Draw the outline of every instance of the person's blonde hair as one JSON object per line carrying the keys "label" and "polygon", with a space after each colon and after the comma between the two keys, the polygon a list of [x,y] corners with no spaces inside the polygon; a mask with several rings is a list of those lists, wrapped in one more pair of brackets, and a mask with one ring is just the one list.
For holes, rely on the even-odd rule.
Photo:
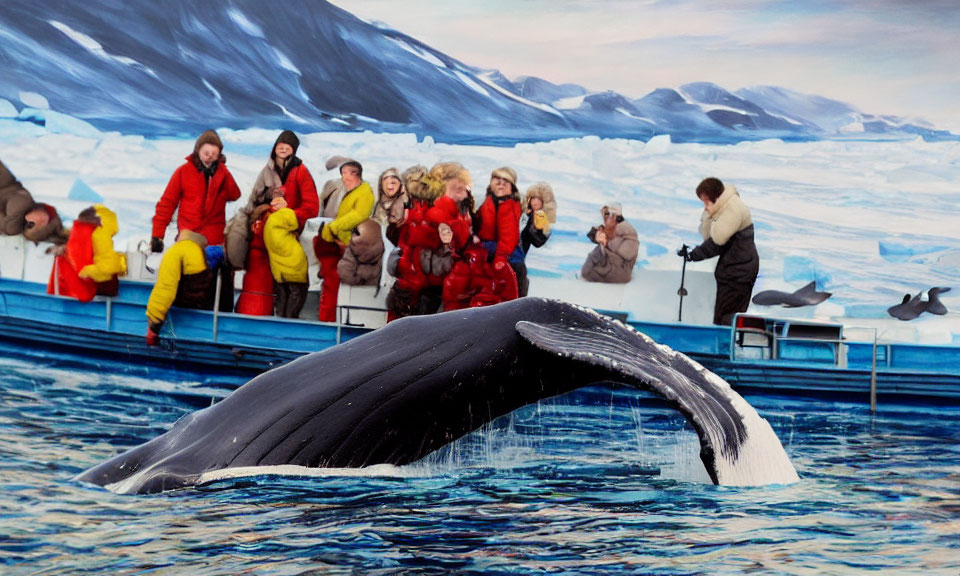
{"label": "person's blonde hair", "polygon": [[447,182],[454,180],[459,180],[469,187],[472,187],[472,180],[469,172],[464,166],[457,162],[441,162],[434,165],[430,170],[428,174],[424,177],[423,181],[428,184],[433,191],[439,194],[443,193]]}

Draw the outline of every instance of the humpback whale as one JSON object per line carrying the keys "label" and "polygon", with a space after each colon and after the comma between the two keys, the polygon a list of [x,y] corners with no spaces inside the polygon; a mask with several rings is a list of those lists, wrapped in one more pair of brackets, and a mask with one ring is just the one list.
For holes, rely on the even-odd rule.
{"label": "humpback whale", "polygon": [[417,460],[497,418],[527,404],[599,382],[618,383],[652,391],[685,416],[699,436],[701,459],[714,484],[744,485],[794,482],[798,475],[768,423],[723,380],[695,362],[622,323],[589,310],[555,300],[524,298],[492,306],[400,319],[376,331],[324,351],[314,353],[257,376],[217,404],[180,418],[168,432],[82,472],[76,480],[101,485],[119,493],[153,493],[201,484],[203,474],[230,468],[284,465],[312,467],[363,467],[383,463],[403,465]]}
{"label": "humpback whale", "polygon": [[913,296],[906,294],[903,298],[901,303],[888,308],[888,313],[893,317],[905,321],[912,320],[920,316],[923,312],[927,312],[937,315],[945,315],[948,311],[946,307],[939,299],[939,295],[950,291],[951,287],[932,287],[928,291],[919,293]]}
{"label": "humpback whale", "polygon": [[780,305],[789,308],[808,306],[818,304],[828,299],[832,294],[828,292],[816,292],[816,281],[811,282],[792,293],[789,293],[776,290],[766,290],[758,293],[751,299],[754,304],[767,306]]}

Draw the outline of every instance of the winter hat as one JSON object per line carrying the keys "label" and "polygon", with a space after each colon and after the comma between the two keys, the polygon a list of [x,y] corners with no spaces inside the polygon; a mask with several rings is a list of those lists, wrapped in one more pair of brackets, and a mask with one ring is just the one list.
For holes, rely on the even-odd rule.
{"label": "winter hat", "polygon": [[214,269],[220,266],[224,259],[224,251],[222,246],[217,245],[213,246],[206,246],[204,249],[205,262],[209,269]]}
{"label": "winter hat", "polygon": [[198,154],[201,147],[205,144],[212,144],[218,147],[222,153],[223,144],[217,133],[213,130],[205,130],[198,138],[195,144],[194,150],[194,154]]}
{"label": "winter hat", "polygon": [[336,155],[331,157],[326,160],[325,166],[327,170],[332,170],[339,167],[348,162],[356,162],[350,158],[344,156]]}
{"label": "winter hat", "polygon": [[601,213],[608,211],[613,214],[617,216],[622,216],[622,207],[620,203],[616,202],[613,202],[606,205],[601,209]]}
{"label": "winter hat", "polygon": [[293,154],[296,154],[301,141],[292,130],[284,130],[278,137],[274,145],[271,157],[275,157],[275,152],[277,144],[282,143],[288,144],[293,150]]}
{"label": "winter hat", "polygon": [[504,179],[508,181],[515,187],[517,186],[517,174],[515,170],[509,167],[504,166],[495,170],[491,174],[491,178],[498,177]]}

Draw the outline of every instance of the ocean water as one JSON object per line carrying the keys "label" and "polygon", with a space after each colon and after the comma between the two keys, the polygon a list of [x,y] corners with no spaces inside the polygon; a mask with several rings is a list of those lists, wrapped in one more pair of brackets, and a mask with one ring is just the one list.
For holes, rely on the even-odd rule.
{"label": "ocean water", "polygon": [[498,574],[959,574],[960,563],[960,406],[884,405],[873,415],[860,403],[754,395],[746,397],[773,426],[801,476],[799,484],[753,488],[716,487],[702,481],[696,437],[678,414],[636,391],[595,387],[519,410],[417,464],[360,471],[334,470],[311,475],[272,475],[222,480],[193,489],[148,496],[122,496],[71,480],[77,473],[123,449],[153,438],[186,413],[210,404],[210,397],[192,391],[199,382],[207,393],[223,395],[215,377],[168,372],[126,371],[113,366],[81,368],[51,359],[0,356],[0,574],[430,574],[453,573]]}

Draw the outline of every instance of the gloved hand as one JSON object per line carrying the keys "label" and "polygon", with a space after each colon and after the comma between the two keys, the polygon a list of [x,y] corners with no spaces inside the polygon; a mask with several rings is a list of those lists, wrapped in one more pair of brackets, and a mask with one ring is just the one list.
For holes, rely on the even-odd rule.
{"label": "gloved hand", "polygon": [[156,332],[153,325],[148,325],[148,329],[146,333],[146,344],[151,347],[159,345],[160,341],[158,332],[159,328]]}
{"label": "gloved hand", "polygon": [[151,252],[156,253],[163,252],[164,248],[164,243],[162,238],[158,237],[152,237],[150,247],[151,245]]}
{"label": "gloved hand", "polygon": [[329,225],[325,225],[321,230],[321,235],[322,239],[328,242],[334,242],[336,238],[332,231],[331,227]]}
{"label": "gloved hand", "polygon": [[549,235],[550,229],[549,221],[546,214],[544,210],[536,210],[533,215],[533,224],[536,229],[541,230],[545,234]]}
{"label": "gloved hand", "polygon": [[684,244],[681,249],[677,250],[677,255],[681,257],[686,261],[690,261],[692,260],[689,253],[689,247]]}
{"label": "gloved hand", "polygon": [[498,271],[498,272],[504,269],[504,267],[508,266],[509,264],[507,259],[501,256],[496,256],[493,261],[493,266],[494,270]]}

